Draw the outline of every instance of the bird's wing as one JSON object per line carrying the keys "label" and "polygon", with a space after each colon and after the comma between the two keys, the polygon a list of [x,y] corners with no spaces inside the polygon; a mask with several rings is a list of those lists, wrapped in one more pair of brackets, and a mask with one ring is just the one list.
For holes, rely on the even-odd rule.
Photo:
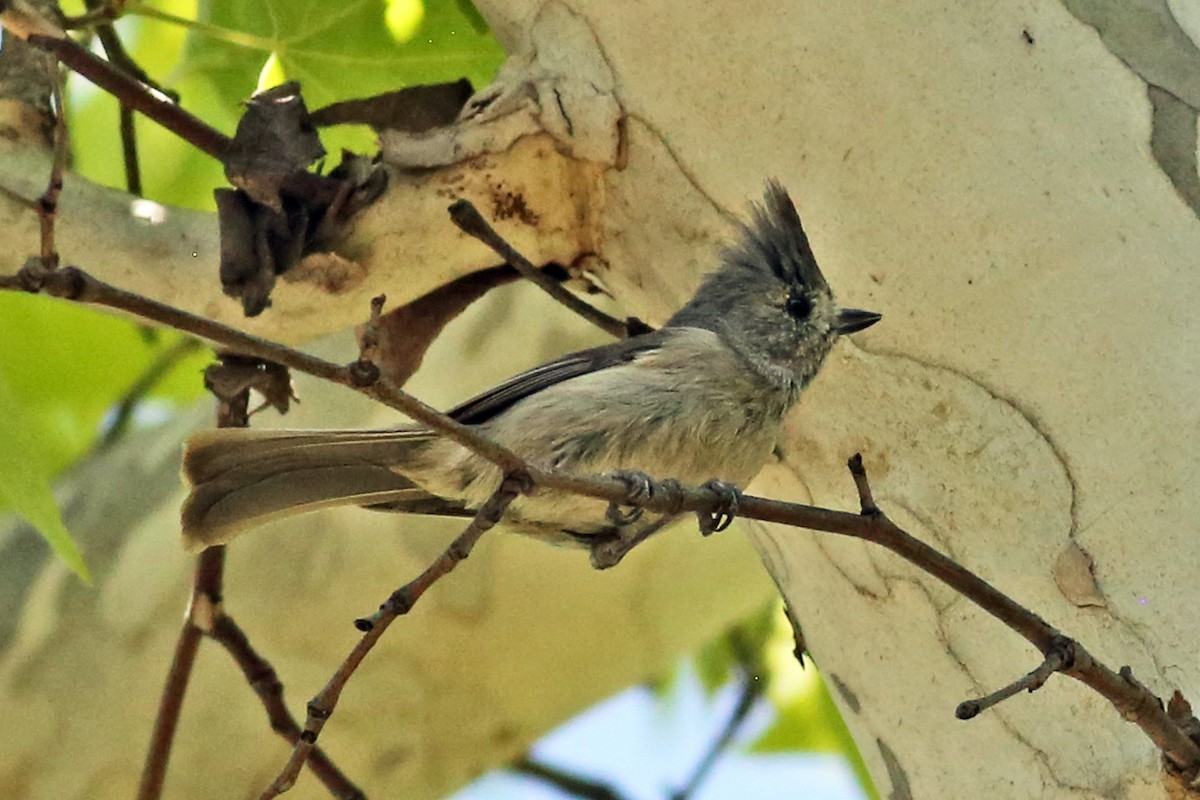
{"label": "bird's wing", "polygon": [[368,504],[362,507],[369,510],[459,518],[470,518],[475,516],[475,511],[466,507],[465,501],[443,498],[427,493],[418,494],[414,489],[412,498],[385,502]]}
{"label": "bird's wing", "polygon": [[509,408],[520,400],[551,386],[570,379],[628,362],[641,355],[659,349],[672,332],[665,329],[567,355],[519,374],[464,402],[447,412],[450,417],[463,424],[478,424],[488,421]]}

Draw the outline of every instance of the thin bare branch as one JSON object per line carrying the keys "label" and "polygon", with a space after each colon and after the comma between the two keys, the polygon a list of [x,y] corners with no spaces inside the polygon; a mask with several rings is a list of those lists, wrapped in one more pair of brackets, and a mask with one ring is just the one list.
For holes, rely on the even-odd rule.
{"label": "thin bare branch", "polygon": [[[193,580],[193,592],[176,647],[176,653],[167,676],[144,765],[136,800],[159,800],[187,687],[201,636],[212,629],[214,617],[219,611],[222,600],[225,546],[206,549],[197,558]],[[218,407],[218,427],[245,427],[248,423],[249,391],[243,391],[232,397],[223,399]]]}
{"label": "thin bare branch", "polygon": [[1031,693],[1042,687],[1053,673],[1061,671],[1073,663],[1073,654],[1074,642],[1064,637],[1060,647],[1053,648],[1051,652],[1037,668],[1010,684],[984,697],[962,702],[956,709],[955,714],[958,719],[965,720],[971,719],[983,711],[1024,690]]}
{"label": "thin bare branch", "polygon": [[96,0],[85,0],[85,6],[92,12],[97,13],[95,32],[103,47],[108,61],[118,69],[151,89],[164,95],[177,103],[179,98],[176,93],[153,80],[129,54],[111,23],[121,16],[123,9],[119,9],[112,14],[112,3],[107,3]]}
{"label": "thin bare branch", "polygon": [[628,800],[625,796],[608,784],[588,779],[526,756],[512,763],[508,768],[514,772],[538,779],[555,787],[563,792],[581,800]]}
{"label": "thin bare branch", "polygon": [[591,323],[617,338],[625,338],[635,333],[650,330],[645,324],[633,319],[623,322],[599,310],[575,296],[558,282],[535,266],[500,235],[494,229],[471,202],[462,198],[449,207],[450,218],[461,230],[489,247],[523,276],[537,285],[553,298]]}
{"label": "thin bare branch", "polygon": [[160,353],[138,378],[117,403],[115,412],[97,447],[102,450],[112,445],[125,433],[136,409],[146,396],[170,371],[182,359],[199,350],[200,344],[196,339],[183,338]]}
{"label": "thin bare branch", "polygon": [[[283,695],[283,686],[271,664],[256,652],[245,633],[229,615],[221,612],[215,618],[208,636],[222,645],[234,659],[247,682],[259,698],[267,714],[270,727],[294,747],[300,742],[302,731],[298,723],[287,707]],[[340,800],[365,800],[365,795],[333,762],[320,746],[314,746],[309,755],[306,765],[334,797]]]}
{"label": "thin bare branch", "polygon": [[[163,93],[122,72],[109,62],[93,54],[68,37],[33,33],[25,39],[29,44],[56,55],[61,63],[115,97],[122,105],[148,117],[210,156],[224,163],[229,155],[233,140],[182,108]],[[324,176],[298,170],[285,176],[280,183],[280,191],[286,194],[302,197],[316,205],[329,205],[345,192],[345,182]]]}
{"label": "thin bare branch", "polygon": [[[1170,767],[1192,781],[1200,772],[1200,744],[1193,740],[1167,712],[1160,699],[1134,678],[1129,667],[1123,667],[1119,675],[1097,660],[1077,641],[1061,634],[1038,616],[1006,596],[966,569],[896,526],[877,508],[874,513],[862,514],[861,519],[873,521],[871,535],[860,537],[884,546],[950,586],[1034,644],[1050,663],[1054,653],[1062,651],[1071,657],[1061,672],[1091,687],[1108,700],[1125,719],[1137,725],[1160,749]],[[872,505],[870,489],[860,456],[856,454],[849,462],[861,495]]]}
{"label": "thin bare branch", "polygon": [[870,516],[880,513],[878,508],[873,498],[872,492],[863,462],[861,454],[856,454],[848,460],[848,466],[855,484],[859,496],[861,515]]}
{"label": "thin bare branch", "polygon": [[55,117],[53,140],[53,155],[50,174],[46,188],[36,202],[35,206],[40,225],[40,269],[52,270],[57,267],[59,258],[55,243],[54,229],[59,199],[63,186],[63,176],[67,154],[67,135],[60,82],[56,73],[53,77],[52,99]]}
{"label": "thin bare branch", "polygon": [[[100,0],[84,0],[89,15],[95,15],[95,33],[103,48],[108,61],[116,68],[153,90],[167,97],[173,102],[178,103],[178,95],[154,81],[133,59],[126,50],[112,22],[121,15],[123,8]],[[119,107],[119,127],[126,180],[126,189],[131,194],[141,198],[143,191],[133,111],[127,104],[121,103]]]}
{"label": "thin bare branch", "polygon": [[122,153],[126,179],[126,190],[132,195],[139,197],[144,196],[137,145],[137,137],[133,111],[127,106],[122,104],[119,109],[119,129],[122,146]]}
{"label": "thin bare branch", "polygon": [[44,276],[26,269],[13,276],[0,276],[0,289],[41,292],[66,299],[121,310],[219,344],[232,351],[277,363],[290,368],[358,391],[406,414],[434,430],[471,449],[508,472],[521,471],[526,467],[523,460],[508,450],[483,437],[469,427],[459,424],[380,377],[378,369],[357,361],[348,366],[338,365],[176,308],[112,286],[75,267],[67,267]]}
{"label": "thin bare branch", "polygon": [[86,14],[64,18],[64,25],[69,29],[77,29],[109,24],[118,19],[124,14],[124,8],[127,0],[110,0],[101,3],[89,2],[85,5],[88,9]]}
{"label": "thin bare branch", "polygon": [[670,800],[690,800],[716,764],[719,758],[727,751],[737,733],[744,725],[751,711],[763,694],[764,687],[757,675],[749,671],[743,671],[737,702],[714,740],[694,768],[692,774],[681,788],[670,795]]}
{"label": "thin bare branch", "polygon": [[219,601],[225,547],[209,548],[199,555],[194,575],[192,599],[176,644],[175,652],[162,693],[138,790],[137,800],[157,800],[161,797],[164,779],[184,699],[202,634],[201,618],[208,616],[213,605]]}
{"label": "thin bare branch", "polygon": [[428,588],[467,558],[480,537],[494,526],[512,501],[532,487],[527,474],[517,472],[508,475],[489,499],[481,507],[467,527],[434,562],[415,579],[396,590],[372,616],[355,621],[356,625],[363,633],[362,637],[325,686],[309,703],[306,725],[287,763],[272,783],[260,796],[260,800],[276,797],[292,788],[301,769],[312,753],[320,733],[335,709],[343,689],[358,667],[394,620],[408,613]]}
{"label": "thin bare branch", "polygon": [[[206,636],[220,643],[233,658],[266,710],[272,729],[294,746],[300,741],[301,729],[283,702],[283,687],[272,666],[255,651],[243,631],[223,609],[223,581],[225,546],[217,546],[205,550],[198,556],[194,573],[192,598],[176,646],[176,652],[165,683],[139,787],[138,800],[157,800],[161,797],[165,775],[181,710],[201,637]],[[324,752],[315,748],[307,765],[334,797],[344,800],[361,800],[366,796],[336,766]],[[249,419],[249,388],[239,387],[235,392],[219,398],[217,427],[246,427]]]}
{"label": "thin bare branch", "polygon": [[378,355],[381,333],[380,329],[382,312],[386,301],[386,295],[378,295],[371,300],[370,309],[370,316],[359,337],[360,354],[357,369],[364,374],[369,373],[373,368],[377,368]]}
{"label": "thin bare branch", "polygon": [[1122,716],[1142,729],[1163,753],[1168,766],[1191,782],[1200,774],[1200,747],[1166,711],[1161,700],[1135,678],[1127,665],[1115,672],[1097,660],[1080,643],[1074,642],[1074,664],[1063,672],[1087,685],[1109,700]]}

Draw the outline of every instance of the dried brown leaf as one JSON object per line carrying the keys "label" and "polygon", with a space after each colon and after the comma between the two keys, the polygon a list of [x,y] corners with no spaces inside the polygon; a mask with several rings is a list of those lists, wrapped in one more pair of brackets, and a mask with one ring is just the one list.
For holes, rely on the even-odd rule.
{"label": "dried brown leaf", "polygon": [[1094,564],[1090,555],[1075,541],[1071,541],[1056,559],[1052,569],[1053,576],[1060,591],[1067,600],[1078,607],[1093,606],[1103,607],[1107,604],[1096,582],[1093,571]]}
{"label": "dried brown leaf", "polygon": [[447,324],[476,300],[493,288],[517,280],[518,274],[512,267],[502,266],[479,271],[453,281],[405,305],[381,315],[376,322],[373,358],[381,373],[400,386],[418,369],[428,348]]}

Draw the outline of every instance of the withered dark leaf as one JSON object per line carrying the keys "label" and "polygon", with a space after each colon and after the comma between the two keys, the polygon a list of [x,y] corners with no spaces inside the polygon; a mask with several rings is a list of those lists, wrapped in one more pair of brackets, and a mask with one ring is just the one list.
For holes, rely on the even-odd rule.
{"label": "withered dark leaf", "polygon": [[320,225],[314,233],[316,244],[328,238],[342,224],[373,203],[382,196],[388,185],[388,171],[374,158],[343,150],[341,163],[330,172],[328,178],[340,181],[347,190],[328,207]]}
{"label": "withered dark leaf", "polygon": [[300,85],[293,81],[256,94],[249,99],[224,162],[226,175],[232,184],[246,191],[253,200],[278,211],[282,210],[279,191],[280,185],[288,175],[306,168],[325,154],[300,93]]}
{"label": "withered dark leaf", "polygon": [[513,269],[507,265],[487,269],[467,275],[441,287],[405,305],[383,314],[375,321],[374,332],[375,336],[371,356],[383,375],[400,386],[418,369],[428,348],[448,323],[489,290],[516,280],[520,275]]}
{"label": "withered dark leaf", "polygon": [[309,213],[303,203],[290,199],[282,200],[280,212],[256,203],[242,190],[218,189],[213,192],[217,204],[220,235],[220,264],[219,273],[224,294],[241,300],[245,316],[256,316],[270,305],[270,296],[276,276],[288,270],[303,254],[310,227]]}
{"label": "withered dark leaf", "polygon": [[1168,715],[1192,741],[1200,742],[1200,721],[1193,714],[1191,705],[1180,691],[1176,690],[1168,701],[1167,708]]}
{"label": "withered dark leaf", "polygon": [[221,363],[210,365],[204,372],[205,387],[221,401],[230,402],[238,395],[247,390],[255,390],[264,397],[266,404],[274,408],[281,414],[286,414],[295,398],[287,368],[278,364],[230,353],[220,353]]}
{"label": "withered dark leaf", "polygon": [[452,123],[474,91],[470,82],[464,78],[455,82],[414,86],[370,97],[335,103],[313,112],[310,116],[312,124],[319,126],[342,124],[366,124],[378,130],[390,129],[413,133],[420,133]]}
{"label": "withered dark leaf", "polygon": [[219,277],[225,294],[242,300],[246,316],[253,316],[261,312],[269,303],[269,299],[276,277],[273,265],[262,261],[257,257],[256,206],[241,190],[222,188],[214,191],[220,234],[220,256]]}

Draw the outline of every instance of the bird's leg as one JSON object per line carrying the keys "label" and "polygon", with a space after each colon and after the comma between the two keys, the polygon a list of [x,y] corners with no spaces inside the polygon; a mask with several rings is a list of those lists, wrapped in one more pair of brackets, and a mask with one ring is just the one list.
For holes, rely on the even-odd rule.
{"label": "bird's leg", "polygon": [[[595,569],[606,569],[618,564],[629,551],[679,517],[679,509],[670,507],[679,505],[683,499],[682,486],[676,479],[669,479],[656,483],[642,472],[622,471],[611,475],[630,485],[631,499],[646,499],[658,495],[665,497],[670,505],[659,519],[632,530],[623,530],[641,518],[643,509],[634,506],[633,513],[625,513],[615,504],[610,505],[606,518],[618,527],[615,535],[598,538],[591,545],[590,562]],[[628,519],[624,524],[618,524],[616,519]]]}

